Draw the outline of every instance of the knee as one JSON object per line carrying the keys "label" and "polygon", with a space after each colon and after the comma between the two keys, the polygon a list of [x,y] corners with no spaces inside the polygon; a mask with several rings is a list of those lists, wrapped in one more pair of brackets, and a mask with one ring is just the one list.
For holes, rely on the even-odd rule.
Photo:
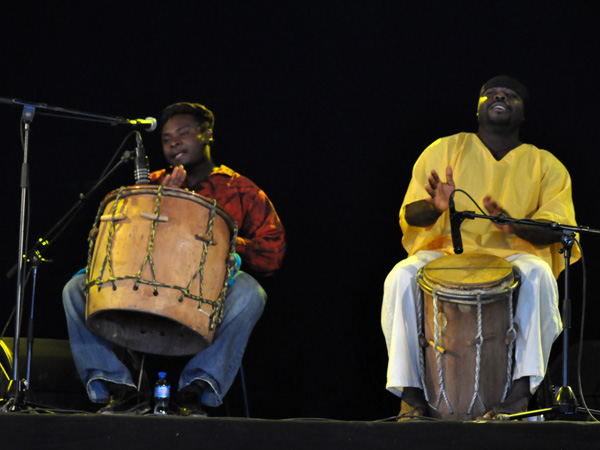
{"label": "knee", "polygon": [[534,255],[525,255],[517,260],[517,265],[522,277],[522,282],[527,282],[529,279],[536,283],[546,283],[555,284],[556,281],[551,268],[544,260]]}
{"label": "knee", "polygon": [[244,272],[240,272],[237,277],[235,284],[228,290],[225,301],[226,308],[235,314],[242,311],[249,312],[260,315],[264,309],[267,298],[267,294],[259,283],[251,276]]}
{"label": "knee", "polygon": [[84,288],[85,286],[85,274],[80,274],[70,279],[65,285],[62,292],[63,306],[66,312],[69,313],[75,312],[80,313],[85,310],[85,304],[86,300]]}
{"label": "knee", "polygon": [[403,292],[407,289],[412,288],[420,267],[409,263],[405,260],[397,264],[388,274],[384,282],[384,293]]}

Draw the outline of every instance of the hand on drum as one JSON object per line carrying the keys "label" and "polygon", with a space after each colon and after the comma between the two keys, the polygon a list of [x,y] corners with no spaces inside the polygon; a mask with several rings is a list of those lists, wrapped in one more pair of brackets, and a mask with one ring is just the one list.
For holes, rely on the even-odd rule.
{"label": "hand on drum", "polygon": [[438,211],[442,212],[448,209],[449,196],[455,189],[455,185],[453,179],[452,169],[449,165],[446,169],[446,174],[447,182],[442,182],[439,177],[439,176],[435,170],[431,170],[431,175],[428,177],[429,183],[425,188],[431,198],[425,200],[432,204]]}
{"label": "hand on drum", "polygon": [[186,177],[186,172],[183,166],[175,166],[171,174],[167,175],[164,180],[163,185],[166,187],[180,188],[182,187]]}
{"label": "hand on drum", "polygon": [[[505,217],[510,218],[510,215],[495,201],[488,195],[483,199],[483,204],[489,215],[494,216],[498,216],[501,214]],[[515,232],[514,228],[512,224],[503,224],[492,222],[497,228],[506,233],[513,233]]]}

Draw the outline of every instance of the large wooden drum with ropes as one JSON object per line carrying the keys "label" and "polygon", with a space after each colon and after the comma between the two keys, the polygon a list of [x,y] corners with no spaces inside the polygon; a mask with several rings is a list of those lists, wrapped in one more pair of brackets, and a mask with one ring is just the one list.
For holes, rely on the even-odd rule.
{"label": "large wooden drum with ropes", "polygon": [[425,352],[421,361],[426,396],[431,416],[445,419],[470,420],[483,416],[489,409],[503,401],[512,382],[513,355],[516,330],[513,325],[514,294],[518,285],[518,279],[510,263],[503,259],[492,255],[477,253],[444,256],[429,263],[419,272],[419,281],[423,294],[424,317],[420,320],[420,341]]}
{"label": "large wooden drum with ropes", "polygon": [[88,294],[86,321],[88,328],[103,338],[127,348],[152,354],[180,356],[198,353],[211,343],[222,312],[237,234],[237,224],[216,202],[189,191],[161,186],[142,185],[122,188],[107,195],[100,206],[90,241],[86,287]]}

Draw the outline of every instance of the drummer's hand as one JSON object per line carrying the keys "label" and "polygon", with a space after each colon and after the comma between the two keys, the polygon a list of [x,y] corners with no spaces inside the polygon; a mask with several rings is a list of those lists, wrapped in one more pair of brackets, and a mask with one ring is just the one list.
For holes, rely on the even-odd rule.
{"label": "drummer's hand", "polygon": [[162,184],[166,187],[180,188],[182,187],[186,177],[186,172],[183,166],[178,166],[173,169],[171,174],[166,176]]}
{"label": "drummer's hand", "polygon": [[[489,215],[493,216],[497,216],[501,214],[506,217],[510,219],[510,215],[495,201],[488,195],[483,200],[483,204]],[[514,228],[512,224],[501,224],[492,222],[496,227],[506,233],[513,233],[515,232]]]}
{"label": "drummer's hand", "polygon": [[448,203],[450,194],[455,190],[455,185],[453,179],[452,169],[449,165],[446,169],[446,182],[441,181],[436,171],[432,169],[430,176],[428,177],[429,185],[424,186],[430,196],[431,197],[425,200],[433,205],[438,211],[442,212],[448,209]]}

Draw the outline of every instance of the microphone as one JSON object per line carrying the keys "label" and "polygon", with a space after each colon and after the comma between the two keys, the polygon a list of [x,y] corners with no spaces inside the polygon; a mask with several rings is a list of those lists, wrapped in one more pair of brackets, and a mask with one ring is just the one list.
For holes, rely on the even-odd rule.
{"label": "microphone", "polygon": [[125,119],[126,123],[135,127],[139,126],[143,127],[145,131],[150,132],[156,130],[158,124],[156,119],[152,117],[148,117],[144,119]]}
{"label": "microphone", "polygon": [[460,226],[462,222],[463,218],[461,213],[457,213],[455,209],[455,205],[453,197],[454,195],[454,191],[449,198],[449,208],[452,240],[455,254],[459,254],[463,253],[463,248],[461,235],[460,230]]}
{"label": "microphone", "polygon": [[135,180],[135,184],[149,184],[150,182],[149,172],[150,172],[148,160],[145,151],[142,141],[141,134],[136,130],[136,146],[134,160],[135,169],[134,174]]}

